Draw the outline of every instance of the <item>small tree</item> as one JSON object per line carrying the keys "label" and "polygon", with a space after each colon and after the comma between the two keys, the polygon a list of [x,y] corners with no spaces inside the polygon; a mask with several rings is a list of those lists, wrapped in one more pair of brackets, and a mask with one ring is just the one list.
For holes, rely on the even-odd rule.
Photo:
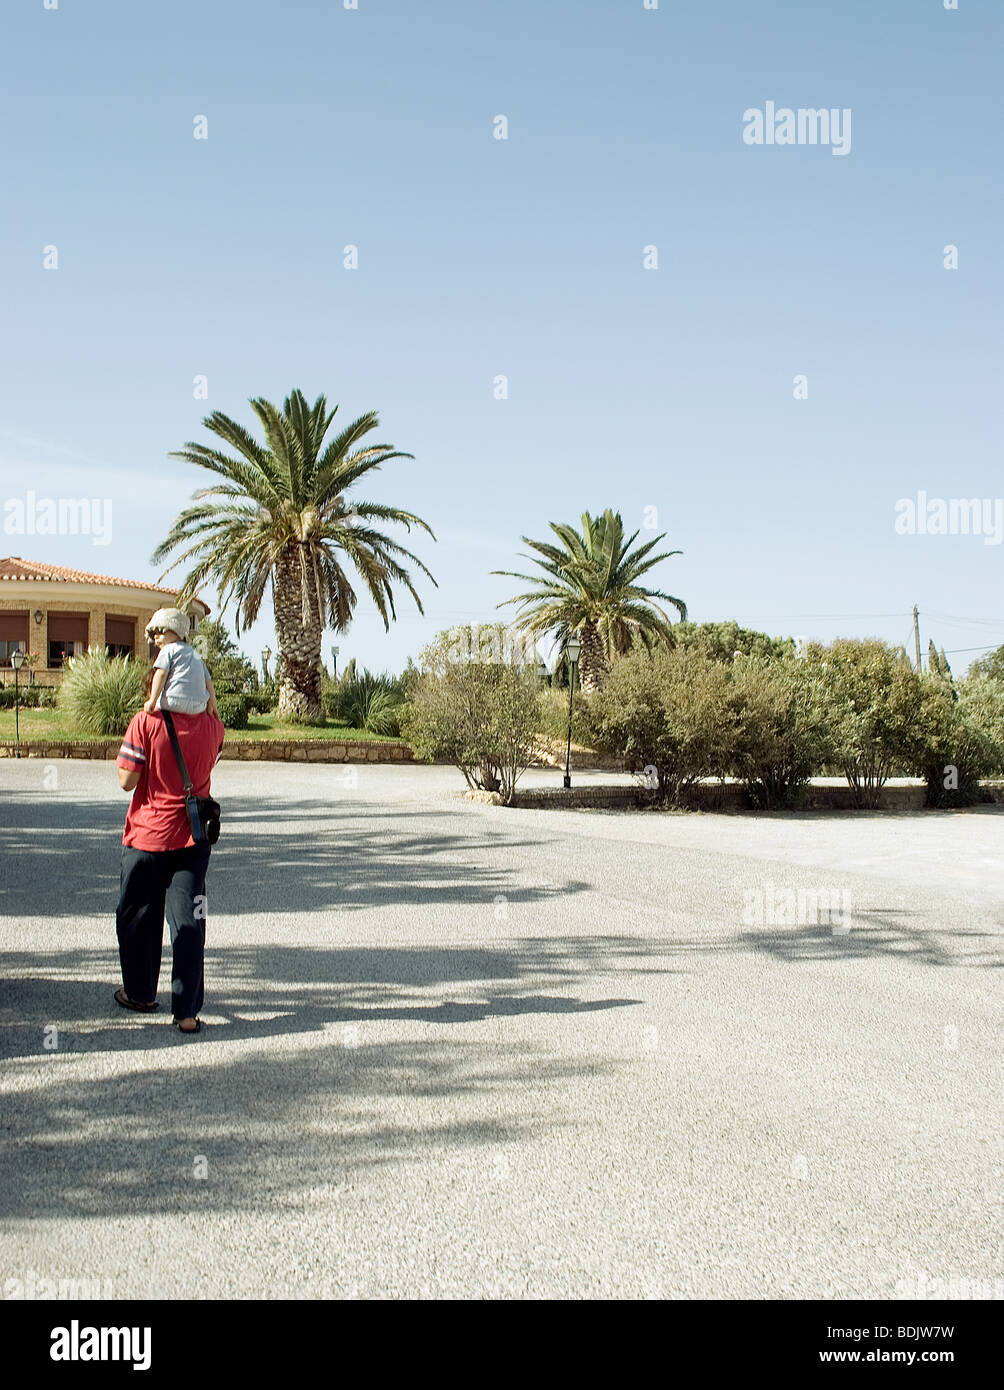
{"label": "small tree", "polygon": [[985,676],[1004,683],[1004,643],[1002,645],[972,663],[967,674],[971,676]]}
{"label": "small tree", "polygon": [[891,775],[912,770],[922,755],[921,716],[924,700],[921,680],[902,648],[895,648],[877,639],[837,639],[828,648],[812,643],[807,650],[807,664],[817,671],[824,694],[833,758],[845,775],[859,807],[877,807],[883,785]]}
{"label": "small tree", "polygon": [[922,740],[922,754],[915,770],[924,776],[927,786],[927,805],[941,808],[971,805],[980,800],[980,779],[1004,772],[1004,683],[987,676],[970,676],[957,684],[936,673],[923,677],[923,707],[919,724]]}
{"label": "small tree", "polygon": [[[420,656],[421,673],[401,714],[401,730],[420,758],[449,760],[458,767],[470,788],[501,792],[504,804],[512,804],[516,783],[534,756],[539,714],[537,705],[541,682],[534,664],[526,661],[524,648],[511,646],[501,623],[478,629],[461,628],[443,632]],[[485,633],[494,638],[489,645],[484,642]]]}
{"label": "small tree", "polygon": [[720,773],[729,761],[732,731],[728,669],[697,648],[648,651],[639,646],[614,661],[602,688],[591,696],[592,735],[596,748],[623,756],[633,767],[654,768],[658,792],[675,804],[690,785],[704,777]]}
{"label": "small tree", "polygon": [[242,694],[251,689],[257,689],[259,684],[258,673],[252,662],[246,658],[230,635],[222,621],[203,618],[191,639],[193,646],[205,660],[212,676],[217,694]]}
{"label": "small tree", "polygon": [[826,763],[829,750],[827,728],[818,679],[806,662],[793,658],[777,661],[763,655],[736,657],[730,673],[730,703],[735,723],[730,771],[742,781],[753,804],[765,810],[798,805],[811,778]]}
{"label": "small tree", "polygon": [[736,654],[778,660],[795,655],[795,641],[791,638],[774,637],[759,631],[742,628],[737,622],[731,621],[697,624],[691,621],[674,623],[671,630],[673,647],[697,648],[713,659],[731,664]]}

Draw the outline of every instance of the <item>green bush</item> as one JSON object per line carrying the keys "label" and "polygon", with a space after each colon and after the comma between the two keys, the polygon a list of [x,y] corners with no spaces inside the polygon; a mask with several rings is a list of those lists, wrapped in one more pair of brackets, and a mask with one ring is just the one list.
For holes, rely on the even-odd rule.
{"label": "green bush", "polygon": [[[563,743],[567,740],[568,732],[569,699],[567,683],[563,689],[544,684],[539,697],[539,731],[547,739]],[[572,700],[572,741],[581,746],[593,747],[595,731],[589,698],[577,689]]]}
{"label": "green bush", "polygon": [[523,664],[520,653],[507,650],[503,624],[491,625],[491,631],[497,638],[498,660],[479,660],[481,649],[472,644],[472,628],[462,628],[444,632],[421,655],[421,675],[401,713],[401,729],[419,758],[450,760],[460,769],[469,787],[500,792],[506,804],[511,804],[518,778],[532,760],[538,736],[540,679],[535,666]]}
{"label": "green bush", "polygon": [[244,694],[249,711],[259,714],[269,714],[275,710],[278,700],[277,692],[263,685],[254,691]]}
{"label": "green bush", "polygon": [[734,621],[696,624],[690,620],[672,624],[673,646],[695,648],[715,660],[731,664],[737,653],[743,656],[757,656],[772,660],[780,660],[795,655],[794,639],[774,637],[762,632],[743,628]]}
{"label": "green bush", "polygon": [[227,729],[240,730],[248,728],[249,704],[247,695],[226,693],[218,695],[217,702],[220,718]]}
{"label": "green bush", "polygon": [[[245,694],[257,690],[260,684],[256,668],[239,649],[222,621],[202,618],[191,640],[193,646],[206,662],[211,674],[217,696],[224,694]],[[270,708],[278,702],[276,697]]]}
{"label": "green bush", "polygon": [[90,649],[86,653],[69,659],[57,697],[57,704],[66,714],[70,723],[83,732],[95,735],[111,736],[124,734],[132,716],[137,713],[145,701],[147,669],[145,665],[124,657],[110,658],[103,647]]}
{"label": "green bush", "polygon": [[614,660],[601,688],[593,694],[591,702],[593,744],[601,750],[621,755],[634,767],[654,769],[654,782],[662,796],[677,804],[688,787],[704,777],[720,774],[729,762],[732,745],[732,716],[729,705],[729,668],[697,648],[658,649],[650,654],[640,647]]}
{"label": "green bush", "polygon": [[971,664],[968,673],[968,677],[979,676],[989,677],[999,682],[1004,682],[1004,643],[997,648]]}
{"label": "green bush", "polygon": [[372,733],[394,736],[400,735],[400,710],[405,698],[401,680],[386,673],[374,674],[365,669],[358,673],[354,659],[348,664],[341,679],[322,693],[322,708],[327,718],[342,721],[354,728],[365,729]]}
{"label": "green bush", "polygon": [[957,685],[937,672],[922,678],[923,708],[920,724],[924,751],[914,771],[923,776],[927,785],[927,805],[940,808],[959,807],[975,804],[981,799],[980,779],[1004,773],[1004,683],[991,676],[981,674],[971,675]]}
{"label": "green bush", "polygon": [[735,659],[730,670],[729,705],[734,723],[729,771],[742,781],[753,805],[767,810],[801,805],[808,782],[826,762],[829,755],[828,728],[818,679],[807,662],[794,658],[775,660],[765,656],[752,655]]}
{"label": "green bush", "polygon": [[879,803],[882,787],[890,776],[911,773],[923,758],[921,717],[925,697],[920,678],[903,651],[877,639],[838,639],[827,647],[810,643],[805,660],[820,682],[833,760],[845,775],[859,807],[875,807]]}
{"label": "green bush", "polygon": [[[32,686],[19,682],[17,691],[20,708],[52,708],[56,702],[56,692],[54,688],[36,685]],[[0,687],[0,709],[15,707],[15,688],[13,683]]]}

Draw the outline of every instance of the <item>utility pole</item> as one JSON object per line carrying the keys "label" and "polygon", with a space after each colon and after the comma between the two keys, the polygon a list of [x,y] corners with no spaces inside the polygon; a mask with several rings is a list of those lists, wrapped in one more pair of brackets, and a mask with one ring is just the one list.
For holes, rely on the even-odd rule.
{"label": "utility pole", "polygon": [[916,668],[919,673],[922,669],[919,624],[919,614],[917,605],[914,605],[913,612],[913,619],[915,646],[916,662]]}

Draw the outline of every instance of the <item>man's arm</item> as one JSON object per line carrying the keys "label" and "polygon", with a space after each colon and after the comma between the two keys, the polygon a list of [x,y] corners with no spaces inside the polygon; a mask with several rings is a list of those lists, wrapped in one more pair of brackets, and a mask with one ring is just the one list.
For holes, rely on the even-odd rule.
{"label": "man's arm", "polygon": [[123,790],[132,791],[137,787],[146,767],[146,755],[143,743],[143,715],[136,715],[130,723],[125,735],[116,760],[119,784]]}

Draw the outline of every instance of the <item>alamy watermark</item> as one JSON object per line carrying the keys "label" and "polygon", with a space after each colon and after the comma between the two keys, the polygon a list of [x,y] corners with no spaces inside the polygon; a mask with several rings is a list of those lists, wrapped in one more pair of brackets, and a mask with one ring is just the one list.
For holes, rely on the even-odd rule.
{"label": "alamy watermark", "polygon": [[540,662],[534,637],[530,634],[515,627],[503,628],[496,624],[474,625],[467,627],[459,627],[450,630],[451,641],[447,654],[449,661],[458,663],[467,662],[490,664],[525,665],[539,666]]}
{"label": "alamy watermark", "polygon": [[7,535],[89,535],[94,545],[108,545],[112,539],[112,498],[65,498],[40,497],[30,488],[23,497],[7,497],[3,505],[3,532]]}
{"label": "alamy watermark", "polygon": [[930,1276],[925,1271],[918,1271],[917,1276],[898,1279],[895,1286],[896,1297],[908,1299],[1001,1301],[1004,1297],[1004,1278],[998,1277]]}
{"label": "alamy watermark", "polygon": [[105,1278],[88,1276],[82,1277],[44,1277],[29,1268],[22,1277],[8,1278],[4,1284],[3,1297],[7,1300],[60,1300],[109,1299],[114,1296],[113,1280]]}
{"label": "alamy watermark", "polygon": [[774,101],[766,101],[763,109],[749,108],[743,112],[743,142],[748,145],[830,145],[832,156],[848,155],[851,148],[851,108],[776,108]]}
{"label": "alamy watermark", "polygon": [[820,888],[776,889],[771,881],[766,881],[762,888],[747,890],[742,920],[746,927],[811,925],[830,925],[833,935],[847,935],[851,928],[851,895],[848,889]]}
{"label": "alamy watermark", "polygon": [[898,535],[965,535],[982,536],[984,545],[1000,545],[1004,539],[1004,498],[952,498],[928,497],[927,491],[918,491],[916,498],[901,498],[895,503],[896,517],[894,525]]}

